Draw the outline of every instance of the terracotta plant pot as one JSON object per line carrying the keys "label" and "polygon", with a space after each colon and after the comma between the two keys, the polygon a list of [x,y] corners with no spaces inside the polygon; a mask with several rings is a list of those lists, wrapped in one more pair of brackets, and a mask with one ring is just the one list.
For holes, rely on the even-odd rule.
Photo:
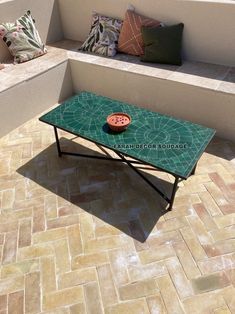
{"label": "terracotta plant pot", "polygon": [[107,122],[111,130],[117,132],[121,132],[127,129],[127,128],[131,122],[131,118],[128,114],[120,112],[119,112],[111,114],[107,118]]}

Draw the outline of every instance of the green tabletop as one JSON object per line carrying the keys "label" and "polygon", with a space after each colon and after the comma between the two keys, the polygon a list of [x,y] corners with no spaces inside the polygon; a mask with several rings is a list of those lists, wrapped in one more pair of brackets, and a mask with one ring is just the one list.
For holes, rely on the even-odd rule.
{"label": "green tabletop", "polygon": [[[136,106],[125,103],[88,92],[82,92],[66,101],[39,119],[44,122],[85,138],[139,160],[177,176],[185,179],[190,176],[194,167],[210,141],[215,134],[215,130],[196,124],[140,108]],[[126,131],[119,133],[115,133],[111,131],[106,123],[106,117],[113,112],[124,112],[129,114],[133,121]]]}

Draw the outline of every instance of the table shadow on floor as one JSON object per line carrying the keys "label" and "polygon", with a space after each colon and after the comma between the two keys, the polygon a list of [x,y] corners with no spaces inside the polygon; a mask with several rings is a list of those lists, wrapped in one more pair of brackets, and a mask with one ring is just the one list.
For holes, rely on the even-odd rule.
{"label": "table shadow on floor", "polygon": [[[56,144],[52,144],[17,170],[17,172],[26,178],[31,180],[42,187],[45,195],[53,193],[68,201],[68,208],[58,209],[59,215],[80,214],[83,210],[88,212],[106,223],[113,226],[133,238],[140,242],[145,242],[160,218],[166,213],[167,204],[162,198],[131,169],[126,164],[115,162],[91,159],[66,156],[59,158],[57,154]],[[104,155],[103,151],[97,152],[92,149],[79,144],[65,138],[61,138],[61,146],[64,151],[76,152],[93,155]],[[169,195],[172,188],[172,184],[149,173],[145,175],[163,191]],[[100,220],[94,220],[96,223]]]}

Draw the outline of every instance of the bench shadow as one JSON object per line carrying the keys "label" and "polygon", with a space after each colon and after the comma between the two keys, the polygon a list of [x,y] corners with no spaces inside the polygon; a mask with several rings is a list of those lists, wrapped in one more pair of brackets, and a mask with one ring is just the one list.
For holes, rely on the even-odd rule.
{"label": "bench shadow", "polygon": [[59,1],[57,0],[53,0],[49,2],[51,3],[49,4],[48,2],[48,19],[45,21],[43,22],[47,23],[47,27],[46,42],[48,44],[52,43],[56,40],[61,40],[63,37],[63,30],[61,24],[60,12],[59,5]]}
{"label": "bench shadow", "polygon": [[229,140],[223,139],[216,136],[215,136],[210,143],[206,149],[205,152],[211,155],[216,156],[225,160],[226,160],[230,161],[235,159],[235,143]]}
{"label": "bench shadow", "polygon": [[[167,203],[131,169],[127,165],[122,163],[68,156],[58,157],[57,153],[56,144],[53,144],[16,170],[17,173],[33,181],[38,185],[69,202],[67,206],[58,209],[58,215],[63,216],[81,213],[83,210],[93,215],[99,219],[118,229],[139,242],[145,242],[158,221],[166,212]],[[61,146],[63,151],[76,152],[93,155],[104,156],[102,152],[95,151],[71,140],[61,138]],[[172,184],[149,173],[145,175],[164,192],[169,194],[172,188]],[[103,225],[97,219],[97,223]]]}

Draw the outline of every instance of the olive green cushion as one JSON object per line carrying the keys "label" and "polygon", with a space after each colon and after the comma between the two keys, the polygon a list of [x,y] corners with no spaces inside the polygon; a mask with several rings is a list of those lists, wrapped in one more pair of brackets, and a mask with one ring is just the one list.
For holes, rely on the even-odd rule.
{"label": "olive green cushion", "polygon": [[161,27],[151,27],[153,28],[143,26],[141,30],[144,44],[144,54],[141,58],[141,61],[150,62],[163,63],[177,65],[181,65],[182,63],[181,51],[182,43],[182,38],[184,25],[185,24],[181,23],[176,25]]}

